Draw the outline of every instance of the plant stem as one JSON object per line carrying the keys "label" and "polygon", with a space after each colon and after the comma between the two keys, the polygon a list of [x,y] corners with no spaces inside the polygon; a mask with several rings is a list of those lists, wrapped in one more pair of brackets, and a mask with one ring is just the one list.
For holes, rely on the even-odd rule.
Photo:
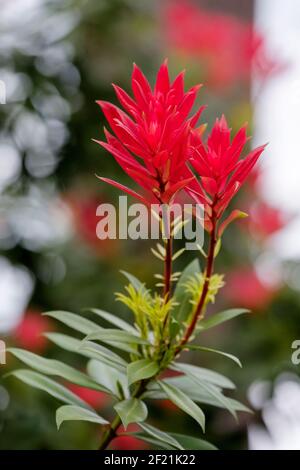
{"label": "plant stem", "polygon": [[[185,334],[175,352],[175,356],[179,354],[184,346],[189,340],[195,329],[197,322],[202,314],[209,288],[210,279],[213,272],[214,258],[214,254],[217,241],[216,232],[216,219],[213,217],[212,224],[212,228],[210,236],[209,248],[205,273],[205,280],[201,294],[191,322],[186,331]],[[165,301],[168,301],[171,295],[172,256],[172,239],[171,234],[166,243],[166,252],[164,274],[164,295]],[[106,431],[103,433],[99,448],[99,450],[105,450],[109,445],[113,439],[117,435],[117,431],[121,424],[121,420],[118,414],[116,415]],[[144,392],[147,385],[153,378],[140,381],[135,391],[132,396],[134,398],[139,398]],[[165,317],[164,326],[165,326],[168,320],[168,316]]]}
{"label": "plant stem", "polygon": [[120,415],[116,415],[112,422],[106,430],[104,431],[98,450],[105,450],[108,445],[109,445],[111,441],[116,435],[117,430],[121,424],[121,420],[119,416]]}
{"label": "plant stem", "polygon": [[[108,447],[112,440],[116,437],[117,431],[121,424],[121,420],[118,414],[116,414],[116,415],[111,423],[103,434],[100,443],[98,450],[104,450]],[[151,379],[149,380],[144,380],[140,381],[135,391],[132,396],[132,398],[139,398],[144,392],[146,388],[146,386]]]}
{"label": "plant stem", "polygon": [[209,249],[205,273],[205,280],[201,294],[196,308],[194,312],[192,320],[185,333],[176,351],[176,355],[181,351],[184,345],[188,342],[190,338],[193,333],[197,323],[200,317],[203,313],[203,308],[204,310],[207,295],[209,291],[209,285],[211,277],[213,272],[214,258],[214,254],[217,241],[216,232],[216,221],[213,217],[212,224],[212,229],[210,235]]}
{"label": "plant stem", "polygon": [[[170,300],[172,288],[171,287],[172,267],[173,245],[173,233],[171,229],[167,236],[167,239],[165,243],[165,248],[166,252],[164,264],[164,286],[163,295],[164,303],[166,303]],[[163,321],[163,326],[162,331],[165,332],[170,319],[170,311],[165,317]],[[165,233],[164,228],[162,233]]]}
{"label": "plant stem", "polygon": [[172,264],[172,236],[170,233],[170,235],[166,242],[166,253],[164,269],[164,291],[163,293],[165,301],[166,302],[169,300],[171,292],[171,286]]}

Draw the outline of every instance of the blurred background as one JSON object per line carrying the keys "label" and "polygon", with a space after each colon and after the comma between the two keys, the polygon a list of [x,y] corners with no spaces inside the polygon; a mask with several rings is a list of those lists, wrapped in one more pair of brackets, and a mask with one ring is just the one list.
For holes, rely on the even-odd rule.
{"label": "blurred background", "polygon": [[[96,207],[103,202],[117,201],[119,191],[96,180],[96,173],[127,183],[127,179],[112,158],[90,139],[103,137],[103,116],[95,101],[101,99],[117,102],[110,83],[115,82],[129,91],[132,63],[136,61],[153,84],[158,66],[167,56],[172,76],[186,68],[186,87],[203,82],[198,103],[209,105],[202,118],[209,125],[224,112],[233,131],[248,121],[252,145],[270,142],[260,165],[251,175],[235,206],[249,213],[249,217],[231,227],[224,237],[222,254],[217,259],[217,272],[226,274],[226,283],[215,309],[237,306],[250,308],[252,313],[202,336],[202,344],[233,353],[243,361],[243,370],[213,355],[190,356],[190,360],[225,373],[235,381],[238,390],[232,395],[253,408],[252,416],[241,412],[238,424],[224,411],[204,407],[208,417],[207,438],[221,449],[300,449],[300,365],[292,363],[292,343],[300,337],[300,203],[298,129],[298,111],[300,102],[300,4],[292,0],[192,0],[156,1],[138,0],[0,0],[0,283],[0,337],[9,345],[18,345],[47,356],[60,358],[81,367],[79,360],[48,343],[42,332],[56,329],[57,325],[41,315],[44,310],[63,309],[79,313],[82,307],[99,307],[127,316],[128,312],[114,301],[114,293],[122,289],[121,268],[133,273],[152,287],[155,283],[153,274],[161,268],[151,255],[149,241],[99,241],[96,237]],[[97,447],[100,432],[97,426],[78,422],[64,425],[57,433],[54,418],[55,400],[10,378],[0,380],[0,449],[88,449]],[[163,429],[199,434],[199,428],[165,400],[152,405],[153,420]],[[71,389],[109,417],[109,397],[73,385]],[[124,436],[115,440],[112,449],[145,449],[145,443]],[[0,365],[1,376],[18,364],[9,355],[6,366]],[[179,271],[183,266],[180,258],[176,264]],[[193,257],[190,251],[183,262]]]}

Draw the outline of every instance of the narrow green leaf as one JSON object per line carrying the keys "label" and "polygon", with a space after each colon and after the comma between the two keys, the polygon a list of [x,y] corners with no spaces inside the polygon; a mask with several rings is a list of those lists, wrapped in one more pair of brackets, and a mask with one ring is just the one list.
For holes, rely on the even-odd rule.
{"label": "narrow green leaf", "polygon": [[179,333],[181,328],[180,329],[180,324],[173,318],[171,318],[171,321],[169,329],[170,335],[170,337],[172,340],[176,338]]}
{"label": "narrow green leaf", "polygon": [[[207,441],[191,436],[181,434],[173,433],[168,434],[175,438],[182,446],[186,450],[218,450],[215,446]],[[165,442],[159,440],[154,438],[143,432],[136,432],[132,433],[125,433],[121,435],[128,436],[132,436],[145,442],[149,443],[154,446],[156,450],[159,449],[174,450],[174,447]]]}
{"label": "narrow green leaf", "polygon": [[127,368],[128,384],[130,385],[140,380],[146,379],[152,377],[159,371],[159,367],[157,363],[149,359],[142,359],[128,364]]}
{"label": "narrow green leaf", "polygon": [[215,248],[214,253],[214,257],[215,259],[218,255],[221,249],[222,243],[222,239],[220,238],[218,238]]}
{"label": "narrow green leaf", "polygon": [[236,388],[233,382],[229,379],[223,375],[212,370],[185,363],[176,362],[172,364],[170,368],[174,370],[192,374],[196,376],[200,379],[218,386],[221,388],[234,389]]}
{"label": "narrow green leaf", "polygon": [[186,373],[197,385],[197,386],[201,388],[210,395],[216,399],[219,404],[230,412],[234,416],[235,420],[237,417],[236,413],[229,401],[221,392],[222,391],[210,383],[205,381],[199,374],[199,372],[196,367],[194,368],[190,368],[185,365],[174,368],[175,370]]}
{"label": "narrow green leaf", "polygon": [[233,210],[229,216],[222,222],[218,230],[218,237],[221,237],[223,234],[225,230],[231,223],[237,219],[248,217],[248,214],[239,210]]}
{"label": "narrow green leaf", "polygon": [[44,391],[61,401],[69,404],[82,406],[90,409],[90,406],[76,395],[70,391],[65,387],[49,378],[39,373],[26,369],[19,369],[8,374],[17,378],[28,385],[33,387]]}
{"label": "narrow green leaf", "polygon": [[136,335],[123,331],[115,329],[105,329],[96,331],[88,335],[85,339],[88,340],[98,340],[104,342],[117,342],[131,344],[141,344],[145,345],[149,344],[147,341]]}
{"label": "narrow green leaf", "polygon": [[219,355],[223,356],[231,360],[237,364],[238,366],[242,368],[242,365],[239,359],[235,356],[229,353],[224,352],[219,350],[217,350],[210,348],[199,346],[200,345],[187,344],[186,347],[186,349],[198,351],[209,352],[215,353]]}
{"label": "narrow green leaf", "polygon": [[50,332],[44,333],[44,335],[47,338],[56,345],[63,349],[67,351],[76,353],[80,354],[79,348],[82,342],[82,340],[80,340],[71,336],[60,333]]}
{"label": "narrow green leaf", "polygon": [[87,341],[83,341],[80,346],[79,351],[84,353],[92,359],[95,359],[106,364],[111,367],[113,367],[123,372],[124,372],[127,366],[127,362],[122,358],[113,352],[99,344],[93,342]]}
{"label": "narrow green leaf", "polygon": [[42,314],[48,316],[57,320],[63,323],[73,329],[77,331],[86,335],[90,334],[96,330],[101,328],[99,325],[83,317],[73,313],[64,311],[50,311]]}
{"label": "narrow green leaf", "polygon": [[49,375],[53,375],[64,378],[66,380],[81,386],[96,390],[105,392],[109,392],[107,389],[101,386],[96,382],[83,373],[78,371],[72,367],[61,362],[60,361],[44,358],[33,353],[28,351],[16,348],[9,348],[8,351],[20,360],[30,367],[44,374]]}
{"label": "narrow green leaf", "polygon": [[[140,356],[140,352],[137,350],[137,346],[126,343],[120,342],[118,343],[110,341],[107,341],[106,344],[112,346],[112,347],[128,353],[133,354],[137,356]],[[81,345],[80,350],[86,350],[86,349],[90,350],[91,348],[91,344],[93,344],[97,345],[97,343],[94,343],[90,341],[87,341],[87,336],[82,342],[82,347]]]}
{"label": "narrow green leaf", "polygon": [[172,311],[172,317],[174,318],[181,324],[186,321],[187,318],[191,311],[192,307],[189,301],[190,299],[190,294],[186,292],[186,283],[192,275],[200,272],[200,267],[199,260],[195,259],[184,269],[177,283],[174,293],[174,298],[177,304],[174,307]]}
{"label": "narrow green leaf", "polygon": [[203,412],[199,406],[189,398],[189,396],[185,394],[179,389],[163,381],[158,381],[158,383],[162,389],[166,394],[170,400],[186,413],[195,419],[199,423],[204,433],[205,429],[205,416]]}
{"label": "narrow green leaf", "polygon": [[231,406],[235,411],[242,412],[253,413],[253,411],[248,407],[242,403],[234,399],[230,398],[227,397],[227,398],[229,401]]}
{"label": "narrow green leaf", "polygon": [[142,293],[146,293],[147,291],[147,290],[144,283],[143,283],[137,278],[133,275],[123,270],[121,270],[121,272],[128,280],[133,286],[135,289],[136,290],[141,292]]}
{"label": "narrow green leaf", "polygon": [[[127,378],[125,374],[114,368],[95,359],[91,359],[87,365],[87,370],[89,374],[96,382],[100,384],[107,389],[117,397],[117,398],[122,399],[129,396],[129,392],[127,382]],[[118,381],[122,388],[122,392],[124,396],[120,396],[120,390],[119,392]]]}
{"label": "narrow green leaf", "polygon": [[216,326],[232,319],[242,314],[249,313],[249,310],[245,309],[239,309],[235,308],[237,309],[231,309],[220,312],[209,317],[199,322],[197,327],[199,331],[208,329]]}
{"label": "narrow green leaf", "polygon": [[217,448],[212,444],[204,440],[187,435],[176,433],[170,433],[170,435],[176,439],[183,447],[186,450],[217,450]]}
{"label": "narrow green leaf", "polygon": [[97,315],[108,322],[121,329],[122,330],[135,334],[137,334],[137,330],[131,325],[122,319],[108,312],[95,308],[91,308],[89,309],[85,309]]}
{"label": "narrow green leaf", "polygon": [[[91,334],[95,332],[108,331],[98,325],[99,324],[93,322],[78,315],[69,312],[61,311],[55,311],[53,312],[47,312],[43,314],[51,317],[56,319],[61,322],[73,329],[87,335]],[[135,353],[135,350],[131,347],[125,344],[121,348],[119,342],[107,341],[107,343],[113,347],[123,350],[130,353]]]}
{"label": "narrow green leaf", "polygon": [[118,355],[112,351],[106,348],[101,345],[94,343],[88,341],[83,343],[82,340],[77,339],[67,335],[59,333],[45,333],[44,335],[51,341],[55,344],[63,349],[71,352],[76,353],[85,357],[98,360],[103,362],[116,368],[124,371],[127,366],[126,361]]}
{"label": "narrow green leaf", "polygon": [[156,450],[161,449],[170,450],[174,450],[174,447],[170,445],[165,442],[158,440],[146,433],[142,432],[132,432],[130,433],[122,433],[121,436],[126,436],[135,437],[135,438],[151,444]]}
{"label": "narrow green leaf", "polygon": [[144,402],[139,399],[135,398],[130,398],[117,403],[114,407],[120,417],[126,431],[128,425],[131,423],[139,423],[145,421],[147,417],[148,413],[147,408]]}
{"label": "narrow green leaf", "polygon": [[195,378],[195,382],[198,386],[202,387],[205,391],[216,399],[223,408],[227,409],[232,416],[237,420],[237,415],[235,411],[234,407],[231,406],[231,403],[227,397],[222,394],[217,387],[204,381],[200,381],[199,379]]}
{"label": "narrow green leaf", "polygon": [[139,425],[145,432],[159,441],[161,441],[168,444],[174,448],[180,450],[184,450],[184,449],[180,443],[173,437],[169,434],[160,430],[153,426],[145,423],[140,423]]}
{"label": "narrow green leaf", "polygon": [[[224,405],[220,403],[220,401],[215,399],[213,396],[203,389],[196,387],[194,381],[188,377],[183,375],[181,376],[164,379],[164,383],[165,382],[180,389],[183,393],[188,395],[192,400],[198,403],[214,406],[220,408],[224,408]],[[167,399],[168,397],[159,387],[156,383],[152,382],[152,383],[148,385],[147,390],[143,395],[144,398],[152,399],[156,400]],[[253,412],[243,404],[231,398],[226,397],[227,401],[229,401],[231,406],[235,411],[248,412]]]}
{"label": "narrow green leaf", "polygon": [[108,421],[103,418],[93,411],[81,407],[76,405],[64,405],[57,409],[56,414],[56,420],[57,428],[59,429],[61,425],[64,421],[87,421],[99,424],[108,424]]}
{"label": "narrow green leaf", "polygon": [[185,251],[186,250],[185,247],[180,249],[172,256],[172,261],[174,261],[181,256],[181,253],[182,255]]}

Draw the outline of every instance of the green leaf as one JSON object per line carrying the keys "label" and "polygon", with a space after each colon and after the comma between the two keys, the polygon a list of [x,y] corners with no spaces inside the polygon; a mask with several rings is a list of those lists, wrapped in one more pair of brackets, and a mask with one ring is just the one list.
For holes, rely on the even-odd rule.
{"label": "green leaf", "polygon": [[235,356],[231,354],[219,350],[211,349],[213,348],[202,347],[198,345],[188,344],[185,347],[186,349],[198,351],[209,352],[215,353],[219,355],[223,356],[231,360],[237,364],[238,366],[242,368],[242,365],[239,359]]}
{"label": "green leaf", "polygon": [[128,384],[130,385],[137,381],[149,378],[154,376],[159,371],[159,367],[157,363],[149,359],[142,359],[128,364],[127,368]]}
{"label": "green leaf", "polygon": [[[107,345],[109,345],[115,348],[125,352],[133,354],[137,356],[140,356],[140,352],[137,350],[137,346],[132,345],[125,343],[119,342],[119,343],[108,341],[107,340]],[[81,345],[80,350],[91,350],[91,344],[93,344],[97,346],[97,343],[94,343],[90,341],[87,341],[87,336],[82,342],[82,347]],[[106,362],[108,361],[104,361],[102,362]]]}
{"label": "green leaf", "polygon": [[28,351],[16,348],[10,348],[7,350],[16,357],[27,365],[40,372],[47,375],[53,375],[64,378],[66,380],[81,386],[88,388],[105,392],[109,392],[110,391],[101,386],[96,382],[83,373],[78,371],[72,367],[61,362],[60,361],[44,358],[33,353]]}
{"label": "green leaf", "polygon": [[189,373],[194,375],[200,379],[218,386],[222,388],[232,389],[236,388],[233,382],[229,379],[223,375],[212,370],[185,363],[181,363],[175,362],[177,363],[172,364],[170,368],[177,371],[179,370],[185,373]]}
{"label": "green leaf", "polygon": [[93,411],[86,409],[76,405],[64,405],[57,409],[56,414],[56,420],[57,428],[59,429],[61,425],[64,421],[87,421],[99,424],[109,424],[109,422],[103,418]]}
{"label": "green leaf", "polygon": [[214,257],[215,259],[218,255],[221,249],[222,245],[222,239],[220,238],[218,238],[214,251]]}
{"label": "green leaf", "polygon": [[21,369],[12,372],[8,375],[14,376],[23,382],[33,387],[44,391],[61,401],[69,404],[82,406],[86,408],[91,408],[87,403],[82,400],[76,395],[70,391],[65,387],[49,378],[39,373],[26,369]]}
{"label": "green leaf", "polygon": [[179,389],[169,384],[164,381],[158,381],[158,383],[162,389],[166,394],[170,400],[186,413],[195,419],[199,423],[204,433],[205,429],[205,416],[203,412],[200,407],[193,402],[191,398],[185,394]]}
{"label": "green leaf", "polygon": [[84,353],[92,359],[95,359],[108,365],[109,366],[119,370],[119,371],[124,372],[126,371],[127,363],[119,356],[113,352],[99,344],[88,341],[81,342],[79,351]]}
{"label": "green leaf", "polygon": [[58,346],[65,350],[82,355],[82,356],[93,359],[96,359],[114,367],[120,370],[124,371],[127,366],[127,362],[122,358],[118,355],[110,350],[102,346],[95,343],[89,342],[84,342],[84,343],[80,340],[64,334],[58,333],[45,333],[44,335],[51,341]]}
{"label": "green leaf", "polygon": [[181,327],[180,329],[180,324],[173,318],[171,318],[170,327],[169,326],[170,337],[172,340],[177,337],[178,333],[179,334]]}
{"label": "green leaf", "polygon": [[121,272],[128,280],[133,286],[134,287],[136,291],[140,291],[141,293],[145,293],[147,292],[147,288],[146,288],[144,283],[143,283],[137,278],[133,275],[123,270],[121,270]]}
{"label": "green leaf", "polygon": [[[93,322],[78,315],[69,312],[61,311],[55,311],[53,312],[48,312],[44,314],[60,321],[71,328],[84,334],[87,335],[97,332],[102,332],[109,330],[102,328],[97,324]],[[131,353],[136,353],[135,349],[124,343],[121,346],[118,339],[117,342],[111,341],[105,341],[111,346],[125,351]]]}
{"label": "green leaf", "polygon": [[139,426],[148,434],[157,440],[168,444],[174,448],[180,450],[184,450],[184,449],[180,443],[173,437],[171,435],[156,428],[155,427],[145,423],[140,423]]}
{"label": "green leaf", "polygon": [[205,381],[201,376],[199,372],[197,367],[189,367],[185,364],[180,364],[172,369],[186,373],[197,385],[199,387],[205,390],[208,394],[213,396],[221,406],[228,410],[236,419],[237,417],[236,412],[231,405],[228,399],[223,395],[219,389],[210,383]]}
{"label": "green leaf", "polygon": [[172,317],[174,318],[181,324],[185,322],[191,311],[192,307],[189,301],[192,296],[186,292],[186,283],[189,279],[193,275],[200,272],[200,267],[199,260],[195,259],[185,268],[180,277],[177,283],[174,293],[174,298],[177,304],[174,307],[172,311]]}
{"label": "green leaf", "polygon": [[237,420],[237,415],[234,409],[235,408],[231,406],[231,403],[226,396],[223,395],[218,388],[211,384],[198,380],[200,379],[195,378],[195,383],[199,386],[203,388],[208,394],[212,396],[219,402],[220,406],[228,410],[233,417]]}
{"label": "green leaf", "polygon": [[137,333],[137,330],[131,325],[122,319],[112,314],[102,310],[94,308],[89,308],[91,309],[85,309],[97,315],[102,318],[108,322],[121,329],[122,330],[135,334]]}
{"label": "green leaf", "polygon": [[83,317],[73,313],[64,311],[52,311],[43,313],[43,315],[51,317],[63,323],[73,329],[85,335],[87,335],[93,332],[98,329],[102,329],[99,325]]}
{"label": "green leaf", "polygon": [[[198,403],[214,406],[220,408],[224,408],[224,406],[210,394],[203,389],[197,388],[193,380],[186,376],[181,376],[164,379],[164,383],[165,382],[178,388],[184,393],[188,395],[192,400]],[[159,400],[168,398],[166,394],[159,388],[157,384],[154,382],[148,385],[147,390],[143,395],[144,398]],[[236,411],[251,412],[251,410],[241,403],[231,398],[225,397],[230,402],[230,406]]]}
{"label": "green leaf", "polygon": [[67,351],[76,353],[80,354],[80,353],[79,349],[82,342],[82,340],[80,340],[71,336],[59,333],[49,332],[42,334],[52,342],[61,348]]}
{"label": "green leaf", "polygon": [[[168,434],[175,438],[182,445],[183,449],[188,450],[218,450],[215,446],[207,441],[191,436],[181,434],[173,433]],[[142,432],[136,432],[132,433],[121,434],[127,436],[132,436],[138,439],[142,440],[151,444],[156,448],[154,449],[159,449],[174,450],[174,447],[165,442],[161,441]]]}
{"label": "green leaf", "polygon": [[146,433],[142,432],[134,432],[130,433],[122,433],[121,436],[126,436],[135,437],[135,438],[151,444],[151,445],[155,447],[156,450],[159,449],[174,450],[174,447],[170,445],[165,442],[158,440]]}
{"label": "green leaf", "polygon": [[147,408],[144,402],[139,399],[135,398],[130,398],[117,403],[114,407],[120,417],[126,431],[127,426],[131,423],[139,423],[143,421],[147,418],[148,413]]}
{"label": "green leaf", "polygon": [[229,216],[222,222],[218,230],[218,237],[221,237],[223,234],[225,230],[231,223],[237,219],[248,217],[248,214],[239,210],[233,210]]}
{"label": "green leaf", "polygon": [[[87,365],[87,369],[90,376],[97,382],[114,394],[117,398],[122,399],[129,396],[129,392],[127,382],[127,378],[125,374],[106,364],[102,363],[97,360],[91,359]],[[121,385],[123,396],[120,396],[120,390],[119,392],[118,381],[120,385]]]}
{"label": "green leaf", "polygon": [[217,448],[212,444],[204,440],[187,435],[175,433],[170,433],[172,437],[173,437],[182,445],[185,450],[217,450]]}
{"label": "green leaf", "polygon": [[147,341],[136,335],[123,331],[115,329],[105,329],[96,331],[88,335],[85,339],[88,340],[98,340],[104,342],[113,342],[117,343],[117,342],[129,344],[141,344],[145,345],[149,344]]}
{"label": "green leaf", "polygon": [[237,309],[230,309],[213,315],[206,319],[200,321],[198,324],[197,328],[199,331],[208,329],[216,326],[232,319],[242,314],[249,313],[249,310],[245,309],[239,309],[235,308]]}
{"label": "green leaf", "polygon": [[229,401],[231,406],[235,411],[242,412],[253,413],[253,411],[248,407],[242,403],[234,399],[230,398],[227,397],[227,398]]}

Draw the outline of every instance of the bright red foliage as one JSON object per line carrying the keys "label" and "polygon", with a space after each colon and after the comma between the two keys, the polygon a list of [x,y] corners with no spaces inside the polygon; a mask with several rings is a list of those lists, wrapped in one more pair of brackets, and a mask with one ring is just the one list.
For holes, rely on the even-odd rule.
{"label": "bright red foliage", "polygon": [[240,159],[244,147],[247,141],[246,131],[246,127],[242,127],[231,141],[231,130],[228,126],[225,118],[223,115],[220,120],[217,119],[209,136],[205,145],[197,132],[192,132],[190,155],[190,162],[199,177],[197,181],[194,180],[189,186],[189,193],[194,197],[196,201],[205,205],[207,217],[219,219],[231,200],[240,188],[263,151],[265,146],[261,146],[253,150],[244,158]]}
{"label": "bright red foliage", "polygon": [[193,106],[200,85],[195,86],[185,93],[184,88],[184,72],[180,73],[171,84],[166,60],[159,69],[155,86],[153,91],[147,80],[140,69],[134,64],[132,76],[132,88],[134,99],[118,86],[114,85],[117,96],[126,113],[111,103],[103,101],[98,101],[115,135],[105,130],[107,142],[97,142],[111,153],[122,168],[136,183],[147,192],[145,197],[115,181],[105,178],[101,179],[121,189],[146,203],[153,200],[165,203],[170,203],[177,192],[188,184],[193,176],[187,169],[186,165],[190,138],[190,130],[196,127],[202,108],[192,117],[187,118]]}

